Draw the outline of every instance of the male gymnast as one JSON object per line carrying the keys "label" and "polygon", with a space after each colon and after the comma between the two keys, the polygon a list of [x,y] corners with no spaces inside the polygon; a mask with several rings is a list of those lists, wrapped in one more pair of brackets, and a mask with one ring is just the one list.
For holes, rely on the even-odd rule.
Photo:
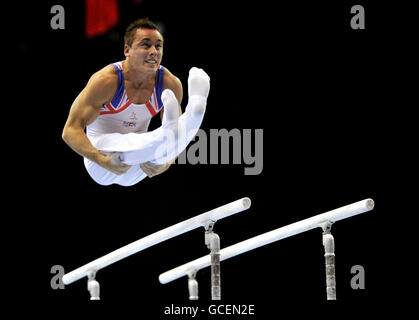
{"label": "male gymnast", "polygon": [[[100,185],[118,184],[124,186],[131,186],[142,180],[147,176],[152,177],[166,171],[177,156],[194,137],[202,122],[209,92],[209,77],[202,69],[192,68],[189,73],[188,84],[188,103],[183,115],[181,105],[183,94],[182,82],[168,70],[161,65],[164,40],[156,24],[146,18],[135,21],[128,26],[124,36],[124,50],[125,60],[108,65],[91,76],[86,86],[72,104],[62,135],[63,140],[76,152],[84,157],[84,164],[90,176]],[[159,113],[162,121],[162,126],[150,132],[147,131],[151,118]],[[182,136],[179,131],[186,132]]]}

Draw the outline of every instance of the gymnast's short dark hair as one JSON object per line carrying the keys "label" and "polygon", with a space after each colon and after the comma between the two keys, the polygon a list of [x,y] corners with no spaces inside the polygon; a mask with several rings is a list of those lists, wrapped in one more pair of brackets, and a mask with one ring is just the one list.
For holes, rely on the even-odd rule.
{"label": "gymnast's short dark hair", "polygon": [[124,43],[130,46],[131,46],[135,36],[136,30],[140,28],[155,30],[159,31],[161,33],[158,26],[147,17],[146,18],[142,18],[135,21],[129,24],[125,32],[124,37]]}

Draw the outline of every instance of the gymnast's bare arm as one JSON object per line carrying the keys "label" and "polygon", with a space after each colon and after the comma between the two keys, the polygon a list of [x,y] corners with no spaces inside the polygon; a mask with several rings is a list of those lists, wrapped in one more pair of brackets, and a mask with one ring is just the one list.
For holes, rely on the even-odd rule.
{"label": "gymnast's bare arm", "polygon": [[86,126],[93,122],[99,116],[102,105],[110,102],[117,88],[117,76],[116,72],[112,66],[107,66],[93,75],[89,80],[86,86],[76,98],[71,107],[70,112],[62,133],[63,140],[76,152],[82,156],[96,163],[106,169],[118,175],[125,173],[131,167],[122,163],[114,154],[104,155],[92,145],[85,133]]}

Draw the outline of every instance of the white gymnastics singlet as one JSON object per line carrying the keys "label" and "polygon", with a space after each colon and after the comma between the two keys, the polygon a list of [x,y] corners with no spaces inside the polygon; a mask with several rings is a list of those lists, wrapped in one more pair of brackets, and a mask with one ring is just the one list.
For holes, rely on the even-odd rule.
{"label": "white gymnastics singlet", "polygon": [[[106,145],[109,141],[106,134],[115,133],[125,134],[130,133],[142,133],[147,131],[152,117],[159,113],[163,108],[163,104],[161,99],[161,95],[164,88],[163,83],[165,69],[161,65],[157,71],[154,90],[149,101],[144,104],[134,104],[128,99],[124,84],[122,62],[117,62],[112,64],[116,70],[118,77],[118,83],[116,92],[110,103],[102,106],[99,117],[86,128],[86,134],[93,146],[99,150],[106,149]],[[134,166],[129,169],[127,173],[121,176],[116,175],[96,164],[96,163],[84,158],[84,162],[87,170],[93,179],[98,183],[102,185],[108,185],[113,183],[117,183],[123,185],[133,185],[147,176],[138,166]]]}
{"label": "white gymnastics singlet", "polygon": [[114,97],[110,103],[102,106],[99,117],[92,123],[87,126],[87,135],[94,145],[95,138],[100,135],[108,133],[119,133],[124,134],[133,132],[137,133],[146,132],[148,128],[151,118],[162,110],[163,104],[161,100],[161,96],[163,89],[164,67],[160,66],[156,73],[156,78],[154,91],[151,96],[150,100],[143,104],[134,104],[128,99],[124,84],[122,62],[112,63],[116,70],[118,75],[118,86]]}

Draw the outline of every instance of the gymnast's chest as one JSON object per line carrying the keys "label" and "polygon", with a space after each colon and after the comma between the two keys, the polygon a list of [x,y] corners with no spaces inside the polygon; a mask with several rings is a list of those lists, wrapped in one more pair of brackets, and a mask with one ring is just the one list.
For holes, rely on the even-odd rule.
{"label": "gymnast's chest", "polygon": [[106,126],[114,132],[124,133],[131,132],[142,132],[147,131],[152,116],[149,110],[146,105],[130,104],[127,108],[117,113],[105,114],[101,115],[100,118],[102,126]]}

